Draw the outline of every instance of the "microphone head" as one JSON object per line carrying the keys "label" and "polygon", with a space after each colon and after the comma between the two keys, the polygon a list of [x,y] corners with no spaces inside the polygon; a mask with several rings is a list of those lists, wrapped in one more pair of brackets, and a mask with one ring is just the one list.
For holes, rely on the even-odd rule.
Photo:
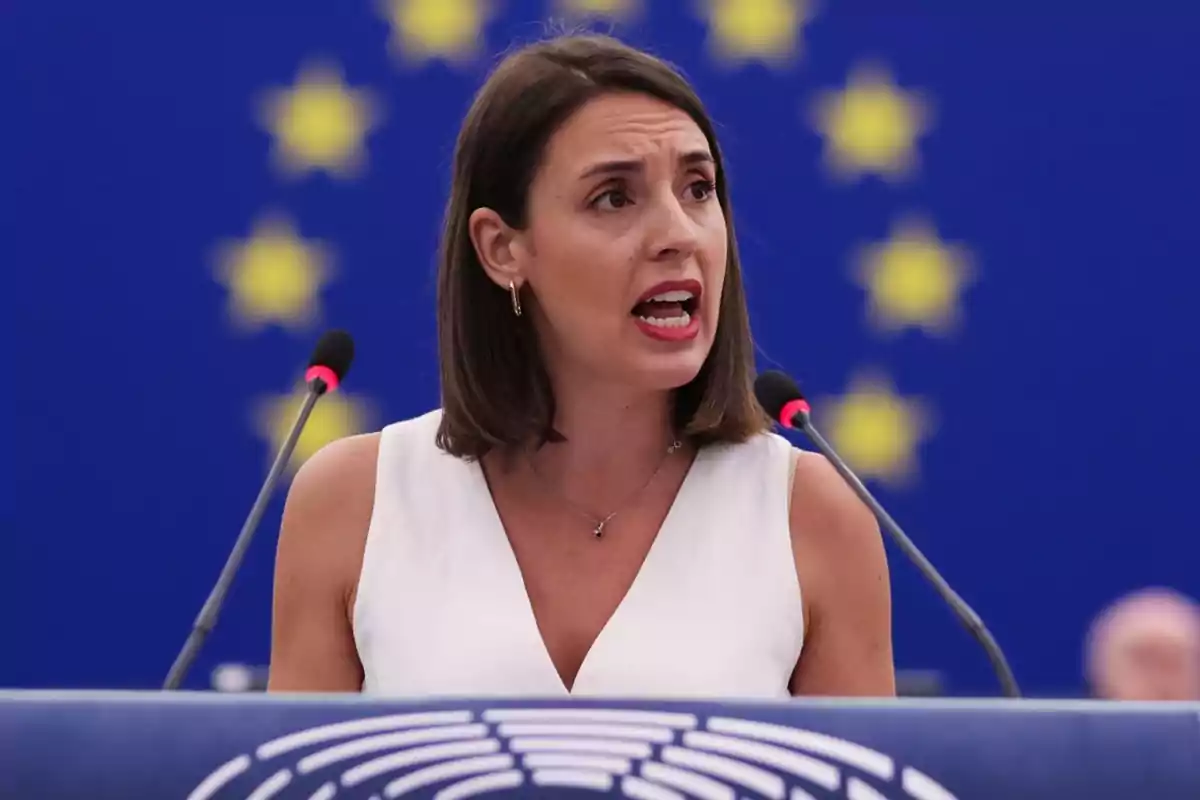
{"label": "microphone head", "polygon": [[756,379],[754,385],[755,396],[759,403],[771,418],[788,429],[794,427],[793,420],[798,414],[807,415],[810,411],[810,407],[797,383],[786,373],[776,370],[762,372]]}
{"label": "microphone head", "polygon": [[315,380],[321,380],[328,391],[334,391],[346,375],[353,361],[355,350],[353,338],[343,330],[332,330],[325,333],[320,339],[314,349],[305,376],[305,381],[310,384]]}

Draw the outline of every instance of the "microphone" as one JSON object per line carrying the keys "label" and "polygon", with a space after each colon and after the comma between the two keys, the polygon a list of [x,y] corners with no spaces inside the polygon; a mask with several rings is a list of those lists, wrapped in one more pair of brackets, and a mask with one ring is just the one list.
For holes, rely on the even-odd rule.
{"label": "microphone", "polygon": [[225,599],[273,492],[283,473],[307,421],[318,399],[328,392],[335,391],[350,368],[354,355],[354,343],[349,333],[333,329],[322,336],[315,347],[304,376],[306,392],[300,411],[274,461],[215,585],[194,622],[191,632],[171,667],[163,686],[164,690],[174,690],[179,687],[208,635],[214,628]]}
{"label": "microphone", "polygon": [[1021,697],[1017,683],[1001,649],[976,612],[953,590],[889,514],[882,507],[811,423],[811,409],[799,387],[791,377],[780,371],[771,370],[760,374],[754,384],[756,398],[772,419],[787,429],[798,428],[806,434],[861,500],[868,506],[897,545],[914,564],[985,651],[1006,697]]}

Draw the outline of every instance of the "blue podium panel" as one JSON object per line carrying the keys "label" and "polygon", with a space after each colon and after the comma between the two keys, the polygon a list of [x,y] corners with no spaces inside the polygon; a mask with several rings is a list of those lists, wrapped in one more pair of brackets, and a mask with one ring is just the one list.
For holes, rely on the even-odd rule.
{"label": "blue podium panel", "polygon": [[682,798],[805,800],[818,798],[946,800],[1200,798],[1200,705],[1127,706],[1082,702],[800,700],[786,703],[474,699],[397,702],[360,697],[131,693],[0,692],[0,798],[186,798],[190,800],[291,798],[540,797],[603,795],[659,800]]}

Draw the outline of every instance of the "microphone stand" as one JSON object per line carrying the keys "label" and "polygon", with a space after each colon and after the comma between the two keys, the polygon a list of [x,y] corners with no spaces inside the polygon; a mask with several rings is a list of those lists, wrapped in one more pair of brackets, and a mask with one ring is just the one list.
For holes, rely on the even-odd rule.
{"label": "microphone stand", "polygon": [[808,410],[800,410],[791,420],[808,436],[860,499],[868,506],[897,545],[913,563],[984,650],[1007,698],[1020,698],[1021,694],[1014,675],[1000,647],[979,616],[949,585],[888,513],[878,502],[812,424]]}
{"label": "microphone stand", "polygon": [[254,503],[245,521],[216,583],[194,622],[192,630],[171,667],[163,686],[168,691],[178,689],[208,636],[215,626],[227,595],[268,504],[294,450],[304,427],[318,400],[327,390],[327,384],[320,377],[310,381],[300,410],[283,444],[278,452]]}

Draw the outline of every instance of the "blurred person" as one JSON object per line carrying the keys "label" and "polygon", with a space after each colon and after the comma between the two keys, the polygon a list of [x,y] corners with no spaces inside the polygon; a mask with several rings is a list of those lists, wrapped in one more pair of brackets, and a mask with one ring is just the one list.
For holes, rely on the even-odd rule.
{"label": "blurred person", "polygon": [[822,457],[798,450],[773,432],[753,393],[753,349],[724,166],[711,120],[689,84],[669,65],[606,36],[566,36],[529,46],[506,57],[477,94],[458,135],[440,253],[437,299],[441,408],[329,446],[303,464],[288,495],[277,554],[269,690],[274,691],[361,691],[390,695],[634,695],[780,698],[793,694],[894,695],[888,567],[876,521]]}
{"label": "blurred person", "polygon": [[1088,635],[1085,652],[1087,678],[1094,697],[1115,700],[1200,700],[1200,607],[1190,598],[1169,589],[1149,588],[1126,596],[1105,609],[1095,620]]}

